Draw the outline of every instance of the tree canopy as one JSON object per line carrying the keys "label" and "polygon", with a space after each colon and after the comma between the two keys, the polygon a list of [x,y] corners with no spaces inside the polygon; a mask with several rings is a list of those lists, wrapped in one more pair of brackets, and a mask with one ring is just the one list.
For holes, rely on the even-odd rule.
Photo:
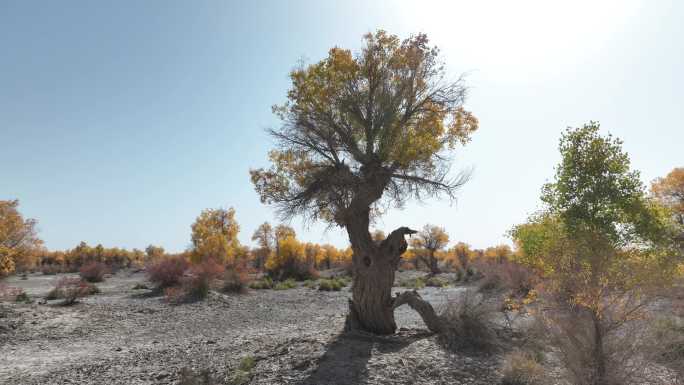
{"label": "tree canopy", "polygon": [[36,228],[37,221],[33,219],[25,219],[18,210],[19,200],[2,200],[0,203],[0,276],[13,273],[17,265],[22,263],[37,248],[41,246],[42,242],[37,236],[35,226]]}
{"label": "tree canopy", "polygon": [[666,177],[654,180],[651,187],[651,191],[654,195],[662,204],[671,209],[679,225],[684,226],[684,167],[683,167],[673,169]]}
{"label": "tree canopy", "polygon": [[293,70],[290,75],[292,83],[287,102],[272,109],[284,124],[269,132],[277,141],[277,147],[269,155],[272,165],[269,169],[251,170],[251,178],[263,202],[276,204],[283,217],[301,215],[313,219],[322,219],[344,226],[355,213],[363,212],[373,205],[377,214],[382,206],[375,205],[383,196],[390,205],[400,206],[410,197],[420,198],[426,194],[445,193],[450,196],[464,181],[463,175],[452,177],[449,172],[449,161],[446,150],[468,142],[472,133],[478,128],[478,120],[463,107],[466,89],[461,78],[449,81],[443,66],[438,60],[439,49],[429,46],[426,35],[420,34],[401,41],[397,36],[380,31],[365,36],[365,46],[357,55],[346,49],[332,48],[323,61]]}
{"label": "tree canopy", "polygon": [[196,261],[208,259],[213,259],[219,262],[232,262],[236,255],[241,252],[239,242],[237,237],[239,230],[239,226],[235,218],[235,210],[231,208],[229,209],[210,209],[204,210],[192,225],[192,233],[191,237],[193,245],[192,258]]}

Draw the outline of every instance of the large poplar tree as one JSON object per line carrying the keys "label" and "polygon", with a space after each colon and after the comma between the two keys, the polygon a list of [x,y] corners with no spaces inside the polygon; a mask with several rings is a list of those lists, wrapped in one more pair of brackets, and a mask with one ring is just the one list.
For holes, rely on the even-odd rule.
{"label": "large poplar tree", "polygon": [[365,46],[355,55],[349,50],[334,47],[320,62],[293,70],[290,75],[292,83],[286,103],[273,108],[283,124],[269,133],[277,140],[277,147],[270,152],[271,168],[251,170],[251,178],[263,202],[276,205],[283,217],[303,216],[309,220],[324,220],[345,228],[353,250],[353,294],[346,328],[364,330],[380,334],[393,333],[396,329],[393,311],[397,306],[407,303],[420,312],[430,329],[439,329],[433,308],[413,291],[392,298],[391,292],[395,271],[407,246],[405,236],[416,232],[407,227],[399,227],[380,242],[374,241],[368,228],[375,217],[390,207],[402,207],[407,200],[443,195],[453,198],[455,191],[466,181],[462,173],[454,177],[450,172],[449,150],[467,143],[478,126],[478,120],[463,107],[466,89],[461,78],[450,80],[440,60],[438,49],[429,45],[427,35],[421,34],[402,40],[383,31],[364,36]]}

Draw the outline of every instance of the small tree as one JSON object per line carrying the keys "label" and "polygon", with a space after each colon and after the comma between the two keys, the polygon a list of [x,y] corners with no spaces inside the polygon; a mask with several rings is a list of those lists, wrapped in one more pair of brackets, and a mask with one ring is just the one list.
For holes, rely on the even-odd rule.
{"label": "small tree", "polygon": [[192,226],[192,239],[193,247],[191,257],[194,263],[210,259],[223,263],[232,263],[235,257],[240,251],[240,245],[237,237],[239,230],[239,226],[235,218],[235,210],[231,208],[229,209],[208,209],[203,211]]}
{"label": "small tree", "polygon": [[255,267],[259,269],[263,268],[265,262],[275,250],[275,236],[272,227],[268,222],[265,222],[256,229],[251,238],[252,241],[256,241],[259,247],[254,251],[255,259]]}
{"label": "small tree", "polygon": [[164,256],[165,255],[165,251],[163,247],[150,244],[146,247],[145,252],[146,258],[146,262],[150,263],[158,260]]}
{"label": "small tree", "polygon": [[565,312],[550,314],[570,371],[576,375],[576,382],[584,384],[607,384],[610,377],[625,372],[618,367],[633,362],[620,357],[620,351],[609,349],[611,338],[617,338],[616,329],[640,317],[646,302],[649,289],[668,284],[673,278],[677,263],[672,242],[673,226],[667,211],[646,196],[638,172],[630,170],[630,163],[620,140],[599,135],[599,124],[591,123],[580,128],[567,130],[560,140],[561,162],[557,168],[554,182],[545,185],[542,192],[545,209],[527,222],[512,229],[512,236],[521,250],[518,260],[542,272],[547,280],[547,289]]}
{"label": "small tree", "polygon": [[463,271],[467,271],[470,262],[472,258],[473,253],[469,245],[463,242],[458,242],[450,251],[450,252],[458,262],[458,264]]}
{"label": "small tree", "polygon": [[673,169],[665,178],[658,178],[652,182],[651,190],[655,197],[660,200],[662,204],[672,209],[677,221],[680,225],[684,225],[684,167]]}
{"label": "small tree", "polygon": [[307,263],[305,249],[305,244],[300,242],[294,236],[287,236],[279,241],[278,253],[275,253],[267,260],[265,265],[266,269],[273,278],[280,280],[291,278],[298,280],[309,279],[313,273],[311,266]]}
{"label": "small tree", "polygon": [[434,310],[414,292],[392,299],[391,291],[400,258],[407,247],[404,237],[416,232],[405,226],[392,231],[382,242],[374,242],[368,228],[371,222],[387,206],[400,207],[409,199],[445,194],[451,198],[466,179],[462,175],[454,177],[449,173],[450,160],[447,151],[467,142],[478,126],[477,118],[463,108],[466,90],[461,79],[448,81],[443,64],[438,60],[439,49],[430,46],[426,35],[422,34],[400,41],[398,37],[380,31],[365,36],[365,45],[359,54],[339,48],[330,49],[327,59],[295,70],[290,75],[292,83],[287,103],[273,108],[284,124],[269,132],[277,141],[277,148],[270,152],[272,168],[251,170],[251,177],[262,202],[275,204],[284,218],[303,215],[312,220],[323,220],[345,228],[353,250],[353,285],[347,327],[386,335],[395,331],[394,308],[406,303],[419,309],[429,327],[435,327]]}
{"label": "small tree", "polygon": [[500,264],[508,260],[513,256],[513,252],[509,245],[498,245],[493,247],[489,247],[484,250],[484,257],[492,261]]}
{"label": "small tree", "polygon": [[449,237],[444,229],[445,228],[427,224],[422,230],[418,232],[416,237],[412,241],[412,245],[416,248],[423,249],[427,252],[423,254],[417,254],[430,269],[430,274],[433,275],[440,273],[436,253],[446,247],[449,241]]}
{"label": "small tree", "polygon": [[37,237],[35,228],[38,221],[31,219],[24,219],[18,210],[19,200],[0,200],[0,277],[13,273],[17,267],[26,267],[34,262],[30,261],[42,243]]}

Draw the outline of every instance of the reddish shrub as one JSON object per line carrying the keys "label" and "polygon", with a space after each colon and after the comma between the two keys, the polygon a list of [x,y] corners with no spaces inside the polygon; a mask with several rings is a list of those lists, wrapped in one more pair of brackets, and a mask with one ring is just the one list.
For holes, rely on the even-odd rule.
{"label": "reddish shrub", "polygon": [[110,273],[109,268],[105,264],[98,262],[93,261],[83,265],[79,270],[80,277],[89,282],[100,282],[104,281],[105,274]]}
{"label": "reddish shrub", "polygon": [[183,288],[175,286],[176,287],[168,287],[164,289],[164,294],[167,302],[176,304],[183,302],[186,298],[186,294]]}
{"label": "reddish shrub", "polygon": [[17,287],[13,287],[0,282],[0,301],[15,301],[22,296],[25,295],[23,289]]}
{"label": "reddish shrub", "polygon": [[208,293],[212,281],[220,278],[224,273],[225,269],[223,266],[212,259],[209,259],[192,266],[189,271],[189,275],[182,280],[182,286],[189,298],[194,299],[204,298]]}
{"label": "reddish shrub", "polygon": [[245,292],[249,278],[247,273],[243,269],[232,268],[227,270],[226,270],[223,281],[223,285],[222,289],[224,292],[237,293],[241,293]]}
{"label": "reddish shrub", "polygon": [[180,284],[185,272],[189,267],[189,263],[187,259],[181,256],[175,256],[162,259],[147,266],[146,271],[149,281],[157,285],[158,288],[162,289],[178,285]]}
{"label": "reddish shrub", "polygon": [[46,299],[56,299],[60,298],[63,299],[63,305],[69,305],[74,304],[78,299],[89,295],[98,293],[99,289],[95,286],[79,278],[62,277],[58,281],[56,285],[47,295]]}

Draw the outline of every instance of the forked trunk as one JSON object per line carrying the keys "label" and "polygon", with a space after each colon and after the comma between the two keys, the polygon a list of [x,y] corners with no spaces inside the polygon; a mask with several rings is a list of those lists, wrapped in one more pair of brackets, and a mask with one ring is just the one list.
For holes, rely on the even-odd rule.
{"label": "forked trunk", "polygon": [[352,292],[345,330],[361,330],[377,334],[391,334],[395,332],[397,327],[394,317],[394,309],[399,306],[407,304],[419,312],[431,331],[438,333],[441,329],[441,323],[434,310],[430,304],[422,300],[416,292],[406,292],[393,298],[391,292],[400,257],[407,248],[405,237],[416,232],[405,227],[395,230],[383,241],[378,244],[373,241],[368,231],[368,215],[359,216],[353,223],[347,225],[347,229],[353,249],[353,266],[354,272]]}

